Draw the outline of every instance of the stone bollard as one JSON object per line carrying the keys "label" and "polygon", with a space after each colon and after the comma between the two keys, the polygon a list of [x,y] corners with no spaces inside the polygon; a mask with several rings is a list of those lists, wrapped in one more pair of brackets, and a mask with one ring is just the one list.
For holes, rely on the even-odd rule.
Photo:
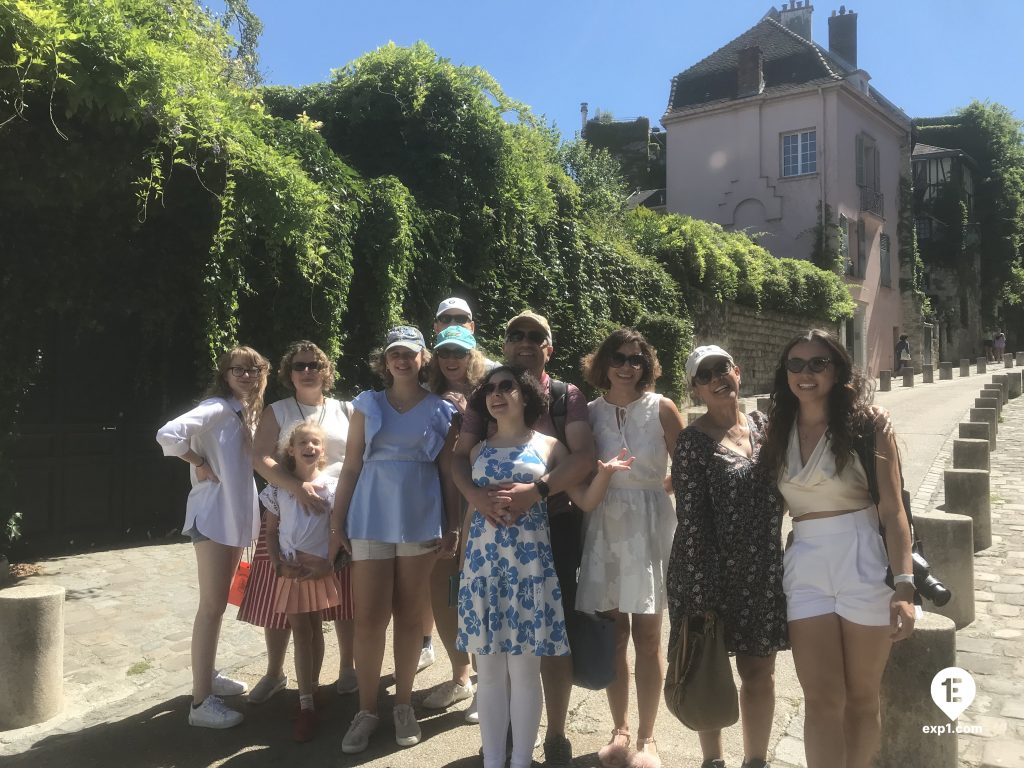
{"label": "stone bollard", "polygon": [[993,408],[996,412],[996,420],[998,421],[1001,415],[1001,401],[997,392],[990,393],[984,390],[985,394],[975,399],[974,404],[974,408]]}
{"label": "stone bollard", "polygon": [[1014,362],[1012,353],[1003,353],[1003,360],[1004,368],[1010,369],[1014,367]]}
{"label": "stone bollard", "polygon": [[1020,371],[1011,371],[1006,374],[1008,386],[1008,399],[1014,399],[1021,396],[1022,392],[1022,377],[1024,374]]}
{"label": "stone bollard", "polygon": [[1024,366],[1024,352],[1017,352],[1015,355],[1015,359],[1016,365],[1020,366]]}
{"label": "stone bollard", "polygon": [[973,545],[975,553],[991,547],[990,477],[988,471],[973,469],[945,469],[944,474],[944,483],[945,497],[944,512],[969,516],[973,522]]}
{"label": "stone bollard", "polygon": [[947,733],[937,734],[925,733],[924,725],[945,724],[948,720],[929,695],[929,685],[937,672],[957,664],[955,624],[951,619],[932,613],[926,613],[916,622],[914,631],[910,637],[893,645],[882,681],[880,703],[882,728],[880,753],[875,765],[887,768],[898,766],[928,766],[932,768],[955,768],[958,764],[956,728]]}
{"label": "stone bollard", "polygon": [[1010,375],[1011,374],[1007,373],[993,375],[991,384],[982,386],[986,389],[997,384],[1001,391],[1002,403],[1007,404],[1009,397]]}
{"label": "stone bollard", "polygon": [[914,378],[914,372],[913,368],[907,367],[902,369],[903,387],[913,387],[915,383]]}
{"label": "stone bollard", "polygon": [[63,614],[65,591],[63,587],[47,585],[22,585],[0,590],[0,625],[3,629],[3,641],[0,645],[0,680],[4,681],[4,693],[0,698],[0,731],[40,723],[56,715],[63,708],[63,653],[64,637]]}
{"label": "stone bollard", "polygon": [[1006,383],[995,382],[983,385],[982,391],[979,393],[979,397],[994,397],[1000,403],[1000,416],[1001,414],[1001,407],[1008,402],[1008,387]]}
{"label": "stone bollard", "polygon": [[964,358],[960,360],[960,377],[968,377],[970,374],[970,367],[971,363],[969,359]]}
{"label": "stone bollard", "polygon": [[978,357],[976,362],[977,368],[977,373],[982,374],[986,373],[987,367],[987,358],[983,357]]}
{"label": "stone bollard", "polygon": [[891,386],[892,372],[889,370],[881,370],[879,373],[879,391],[891,391]]}
{"label": "stone bollard", "polygon": [[953,468],[962,469],[973,469],[990,470],[990,451],[988,439],[970,438],[956,438],[953,442]]}
{"label": "stone bollard", "polygon": [[922,369],[922,383],[934,383],[934,368],[930,365],[925,365]]}
{"label": "stone bollard", "polygon": [[686,421],[688,426],[693,424],[696,420],[702,416],[704,412],[702,411],[687,411],[686,414]]}
{"label": "stone bollard", "polygon": [[960,422],[958,436],[962,439],[982,439],[989,443],[989,450],[992,450],[991,428],[987,422],[972,422]]}
{"label": "stone bollard", "polygon": [[940,362],[940,369],[939,376],[940,380],[952,380],[952,362]]}
{"label": "stone bollard", "polygon": [[771,402],[770,396],[762,396],[756,398],[756,410],[757,410],[765,414],[767,414],[769,410]]}
{"label": "stone bollard", "polygon": [[982,408],[974,407],[969,410],[969,417],[971,421],[977,421],[986,422],[989,426],[989,432],[990,450],[995,451],[997,448],[996,442],[998,431],[998,426],[995,409],[991,408]]}
{"label": "stone bollard", "polygon": [[926,611],[950,618],[960,630],[975,620],[974,581],[973,520],[965,515],[930,511],[914,514],[914,530],[922,543],[923,553],[931,568],[931,575],[943,583],[952,594],[950,601],[944,606],[938,606],[926,599],[922,602]]}

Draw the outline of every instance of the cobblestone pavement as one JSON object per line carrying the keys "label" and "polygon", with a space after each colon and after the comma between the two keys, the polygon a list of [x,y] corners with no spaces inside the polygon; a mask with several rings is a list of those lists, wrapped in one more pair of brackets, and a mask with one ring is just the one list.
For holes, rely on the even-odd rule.
{"label": "cobblestone pavement", "polygon": [[[389,649],[381,683],[384,697],[382,725],[367,752],[353,757],[340,754],[340,738],[356,708],[355,696],[337,696],[330,685],[337,660],[336,643],[330,639],[322,678],[326,701],[318,739],[303,746],[290,742],[290,714],[296,703],[295,687],[262,706],[248,706],[242,698],[228,702],[247,713],[243,726],[223,732],[188,728],[184,722],[190,686],[189,647],[191,622],[196,602],[194,563],[190,545],[174,541],[56,558],[41,562],[42,573],[25,581],[65,585],[65,711],[45,724],[0,733],[0,755],[5,766],[179,766],[267,766],[295,762],[311,766],[418,766],[462,768],[477,767],[478,729],[462,724],[462,704],[445,713],[416,708],[424,731],[424,742],[406,751],[394,747],[388,713],[393,690]],[[960,737],[962,767],[1024,766],[1024,706],[1015,695],[1024,677],[1024,542],[1024,405],[1024,397],[1004,407],[998,451],[992,455],[993,546],[976,557],[977,620],[958,634],[959,664],[976,676],[979,696],[960,721],[983,727],[982,736]],[[935,407],[903,420],[905,392],[881,393],[878,400],[892,411],[900,434],[935,433],[937,411],[958,422],[989,375],[921,387],[912,396],[935,399]],[[777,671],[777,702],[770,758],[775,768],[794,768],[803,762],[801,697],[789,654],[780,654]],[[603,693],[574,689],[568,729],[577,755],[575,766],[597,766],[596,750],[606,742],[611,723]],[[222,633],[218,663],[222,669],[253,684],[259,679],[265,659],[261,632],[235,620],[230,606]],[[942,503],[941,473],[951,456],[952,438],[948,431],[927,441],[911,438],[906,449],[934,456],[918,482],[915,509],[932,508]],[[662,711],[656,736],[667,767],[700,765],[697,738]],[[444,680],[448,661],[437,642],[438,661],[417,677],[416,703]],[[726,731],[726,756],[731,767],[739,764],[743,753],[738,726]]]}

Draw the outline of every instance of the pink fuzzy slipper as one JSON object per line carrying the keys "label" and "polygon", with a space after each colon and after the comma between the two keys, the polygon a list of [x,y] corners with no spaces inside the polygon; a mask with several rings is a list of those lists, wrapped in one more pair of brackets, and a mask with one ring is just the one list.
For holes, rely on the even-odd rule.
{"label": "pink fuzzy slipper", "polygon": [[658,754],[655,740],[652,736],[648,738],[639,738],[637,741],[637,750],[629,763],[629,768],[662,768],[662,763]]}
{"label": "pink fuzzy slipper", "polygon": [[[611,733],[611,739],[609,743],[598,751],[598,758],[602,768],[626,768],[629,763],[629,746],[631,737],[629,731],[625,729],[614,729]],[[616,737],[620,736],[625,737],[626,741],[625,745],[616,742]]]}

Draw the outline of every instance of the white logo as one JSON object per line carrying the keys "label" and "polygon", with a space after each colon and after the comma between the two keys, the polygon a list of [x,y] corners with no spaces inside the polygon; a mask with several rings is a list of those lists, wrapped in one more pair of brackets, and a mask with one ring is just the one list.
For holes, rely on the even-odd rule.
{"label": "white logo", "polygon": [[933,679],[930,687],[932,699],[951,721],[955,720],[968,708],[975,698],[976,694],[976,684],[970,673],[960,667],[948,667],[938,672]]}

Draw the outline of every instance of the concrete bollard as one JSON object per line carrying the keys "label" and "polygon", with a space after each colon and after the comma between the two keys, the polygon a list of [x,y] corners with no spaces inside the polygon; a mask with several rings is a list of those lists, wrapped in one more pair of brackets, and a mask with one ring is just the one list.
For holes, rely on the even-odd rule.
{"label": "concrete bollard", "polygon": [[975,553],[991,547],[990,479],[989,471],[973,469],[945,469],[944,474],[944,483],[945,497],[944,512],[969,516],[973,522],[973,543]]}
{"label": "concrete bollard", "polygon": [[934,383],[934,368],[929,365],[925,365],[922,369],[922,383]]}
{"label": "concrete bollard", "polygon": [[0,696],[0,730],[19,728],[42,722],[56,715],[63,708],[63,654],[64,636],[63,615],[65,591],[63,587],[48,585],[22,585],[0,590],[0,622],[5,637],[0,645],[0,680],[4,681],[4,695]]}
{"label": "concrete bollard", "polygon": [[998,432],[998,426],[995,409],[991,408],[982,408],[974,407],[969,410],[969,417],[971,421],[977,421],[986,422],[989,426],[990,430],[989,434],[990,448],[993,451],[997,449],[996,441]]}
{"label": "concrete bollard", "polygon": [[974,404],[975,408],[993,408],[996,412],[996,420],[998,421],[1001,415],[1001,403],[998,392],[989,394],[986,390],[986,394],[975,399]]}
{"label": "concrete bollard", "polygon": [[971,422],[960,422],[958,434],[960,439],[982,439],[988,442],[990,453],[993,445],[990,425],[986,422]]}
{"label": "concrete bollard", "polygon": [[939,376],[940,380],[952,380],[952,362],[940,362],[940,367]]}
{"label": "concrete bollard", "polygon": [[1012,353],[1003,353],[1003,360],[1004,368],[1010,369],[1014,367],[1014,362]]}
{"label": "concrete bollard", "polygon": [[1000,415],[1001,413],[1001,407],[1008,402],[1008,382],[995,382],[983,385],[981,392],[979,393],[979,397],[993,397],[997,399],[1000,405]]}
{"label": "concrete bollard", "polygon": [[914,378],[914,372],[913,368],[907,367],[902,369],[903,387],[913,387],[915,383]]}
{"label": "concrete bollard", "polygon": [[1022,377],[1024,374],[1020,371],[1011,371],[1006,374],[1008,386],[1008,399],[1014,399],[1021,396],[1022,392]]}
{"label": "concrete bollard", "polygon": [[879,373],[879,391],[891,391],[891,386],[892,372],[889,370],[881,370]]}
{"label": "concrete bollard", "polygon": [[993,375],[991,384],[984,385],[982,389],[986,389],[997,384],[1001,392],[1002,403],[1007,404],[1009,397],[1009,389],[1010,375],[1006,373]]}
{"label": "concrete bollard", "polygon": [[970,375],[970,371],[971,361],[965,358],[960,360],[960,377],[967,377]]}
{"label": "concrete bollard", "polygon": [[986,373],[987,367],[987,358],[983,357],[978,357],[976,362],[977,368],[977,373],[982,374]]}
{"label": "concrete bollard", "polygon": [[968,438],[956,438],[953,442],[953,468],[962,469],[973,469],[990,470],[990,451],[988,439]]}
{"label": "concrete bollard", "polygon": [[697,419],[701,417],[704,413],[703,411],[687,411],[686,414],[686,421],[688,426],[693,424]]}
{"label": "concrete bollard", "polygon": [[1017,352],[1015,355],[1015,359],[1016,365],[1020,366],[1024,366],[1024,352]]}
{"label": "concrete bollard", "polygon": [[944,606],[938,606],[926,599],[922,602],[926,611],[950,618],[960,630],[975,620],[974,579],[973,520],[965,515],[930,511],[914,514],[914,530],[922,543],[923,553],[931,568],[931,575],[945,585],[952,593],[952,599]]}
{"label": "concrete bollard", "polygon": [[762,396],[756,398],[756,410],[757,410],[765,414],[767,414],[769,410],[771,402],[771,398],[769,397]]}
{"label": "concrete bollard", "polygon": [[875,765],[890,768],[897,766],[926,766],[937,768],[954,768],[958,765],[957,738],[954,727],[947,733],[938,734],[928,733],[923,726],[948,723],[948,719],[928,695],[928,686],[937,672],[957,664],[955,624],[951,619],[932,613],[926,613],[916,622],[914,631],[910,637],[893,645],[882,680],[880,706],[882,727],[880,752]]}

